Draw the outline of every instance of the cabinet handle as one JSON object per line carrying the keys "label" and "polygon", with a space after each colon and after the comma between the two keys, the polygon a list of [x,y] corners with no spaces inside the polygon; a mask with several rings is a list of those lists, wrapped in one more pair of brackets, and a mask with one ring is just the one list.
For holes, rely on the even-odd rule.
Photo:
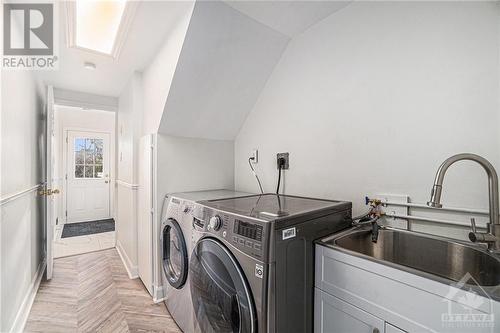
{"label": "cabinet handle", "polygon": [[373,328],[372,332],[375,333],[380,333],[380,332],[378,328]]}

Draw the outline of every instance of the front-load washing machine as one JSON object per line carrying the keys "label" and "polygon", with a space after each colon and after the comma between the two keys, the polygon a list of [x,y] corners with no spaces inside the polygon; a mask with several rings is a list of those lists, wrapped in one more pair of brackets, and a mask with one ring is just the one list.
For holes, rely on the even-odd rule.
{"label": "front-load washing machine", "polygon": [[193,219],[191,214],[195,203],[201,200],[208,200],[247,196],[251,194],[240,192],[236,192],[228,190],[215,190],[213,191],[205,191],[178,193],[169,195],[165,198],[166,202],[166,209],[162,220],[160,232],[160,241],[161,277],[164,301],[172,317],[182,331],[189,333],[195,331],[195,317],[192,304],[188,277],[189,267],[189,257],[192,251],[192,237]]}
{"label": "front-load washing machine", "polygon": [[196,320],[195,331],[203,333],[267,333],[313,333],[314,249],[314,240],[351,226],[351,202],[346,202],[299,197],[286,195],[266,194],[259,195],[199,202],[193,208],[193,247],[189,261],[189,279],[194,316]]}

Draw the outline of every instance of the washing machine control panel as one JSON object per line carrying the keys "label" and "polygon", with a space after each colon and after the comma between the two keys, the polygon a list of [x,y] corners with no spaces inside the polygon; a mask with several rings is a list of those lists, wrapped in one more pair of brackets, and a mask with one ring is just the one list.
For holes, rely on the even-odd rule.
{"label": "washing machine control panel", "polygon": [[251,221],[247,221],[229,214],[223,214],[219,213],[217,216],[221,218],[222,224],[219,230],[212,229],[212,231],[217,232],[218,236],[224,239],[233,246],[250,255],[257,258],[262,258],[263,253],[264,241],[263,242],[265,231],[264,226],[256,222]]}
{"label": "washing machine control panel", "polygon": [[261,225],[243,221],[235,218],[234,223],[233,233],[238,236],[246,238],[256,242],[262,242],[262,237],[263,228]]}
{"label": "washing machine control panel", "polygon": [[266,234],[270,232],[266,229],[268,225],[252,219],[247,219],[220,211],[215,210],[205,207],[196,207],[193,211],[193,225],[195,229],[199,231],[203,230],[207,233],[220,239],[224,240],[232,246],[245,253],[259,259],[265,259],[263,256],[266,244]]}
{"label": "washing machine control panel", "polygon": [[242,220],[237,218],[234,219],[232,234],[233,235],[231,241],[240,249],[246,252],[255,256],[261,257],[263,248],[263,241],[264,227],[260,224]]}

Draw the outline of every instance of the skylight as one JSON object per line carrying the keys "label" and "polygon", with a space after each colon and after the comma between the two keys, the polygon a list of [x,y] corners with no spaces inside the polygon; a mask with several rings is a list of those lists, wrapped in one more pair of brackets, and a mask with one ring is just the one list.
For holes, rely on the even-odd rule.
{"label": "skylight", "polygon": [[75,30],[75,46],[96,51],[102,53],[112,55],[120,26],[126,6],[126,0],[102,1],[77,0],[75,6],[75,19],[76,23]]}

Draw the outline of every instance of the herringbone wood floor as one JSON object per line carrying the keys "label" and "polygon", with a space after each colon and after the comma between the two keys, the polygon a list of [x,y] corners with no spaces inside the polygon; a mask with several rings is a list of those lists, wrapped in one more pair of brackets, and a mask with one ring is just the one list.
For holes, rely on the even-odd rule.
{"label": "herringbone wood floor", "polygon": [[115,248],[113,249],[56,259],[54,263],[53,279],[49,281],[43,281],[37,294],[25,329],[28,332],[181,332],[162,303],[154,304],[151,297],[139,279],[130,280]]}

